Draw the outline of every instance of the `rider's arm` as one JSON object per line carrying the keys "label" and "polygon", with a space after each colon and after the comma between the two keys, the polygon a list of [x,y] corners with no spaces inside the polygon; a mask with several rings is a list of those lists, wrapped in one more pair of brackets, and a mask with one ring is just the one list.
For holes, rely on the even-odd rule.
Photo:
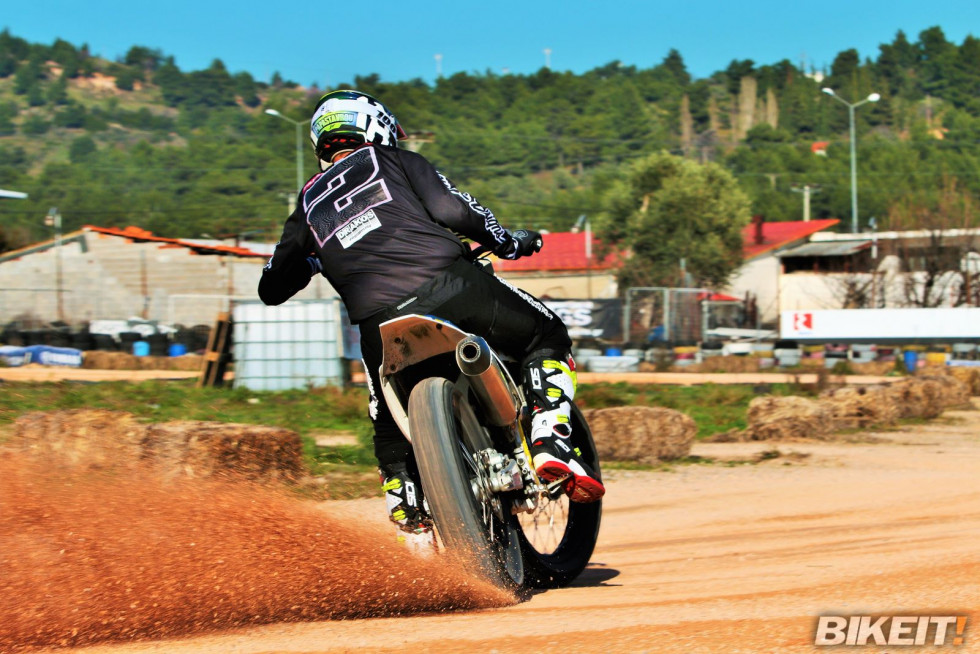
{"label": "rider's arm", "polygon": [[469,194],[459,190],[445,176],[440,173],[422,156],[408,151],[399,150],[404,168],[415,191],[433,218],[442,225],[498,253],[513,249],[513,239],[508,231],[500,225],[492,212],[483,206]]}
{"label": "rider's arm", "polygon": [[312,276],[322,271],[322,265],[314,250],[314,245],[311,233],[301,209],[297,208],[284,225],[282,234],[269,261],[263,269],[258,288],[258,296],[266,305],[280,305],[308,285]]}

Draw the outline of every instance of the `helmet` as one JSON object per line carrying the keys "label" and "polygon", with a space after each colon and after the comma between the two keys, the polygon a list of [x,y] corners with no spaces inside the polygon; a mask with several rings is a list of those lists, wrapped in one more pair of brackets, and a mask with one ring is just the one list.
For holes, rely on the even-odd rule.
{"label": "helmet", "polygon": [[397,121],[393,113],[379,101],[369,95],[353,90],[337,90],[322,96],[316,106],[311,122],[310,138],[318,158],[326,164],[337,151],[356,148],[361,144],[370,143],[383,145],[396,146],[398,138],[405,138],[406,134]]}

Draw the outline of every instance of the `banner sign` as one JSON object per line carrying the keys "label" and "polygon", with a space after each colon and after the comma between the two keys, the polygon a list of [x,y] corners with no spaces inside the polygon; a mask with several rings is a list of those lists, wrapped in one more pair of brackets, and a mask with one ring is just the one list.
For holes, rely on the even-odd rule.
{"label": "banner sign", "polygon": [[550,300],[544,301],[545,305],[558,315],[568,328],[569,336],[573,339],[591,338],[615,341],[622,340],[622,301],[618,299],[598,299],[596,300]]}
{"label": "banner sign", "polygon": [[83,360],[83,354],[81,350],[70,348],[65,348],[42,345],[35,345],[26,347],[6,346],[0,346],[0,358],[7,366],[14,367],[36,363],[34,364],[74,367],[81,367]]}
{"label": "banner sign", "polygon": [[980,308],[960,308],[927,309],[917,308],[782,311],[780,322],[780,338],[792,340],[851,341],[884,341],[888,340],[912,342],[921,340],[970,341],[980,340]]}

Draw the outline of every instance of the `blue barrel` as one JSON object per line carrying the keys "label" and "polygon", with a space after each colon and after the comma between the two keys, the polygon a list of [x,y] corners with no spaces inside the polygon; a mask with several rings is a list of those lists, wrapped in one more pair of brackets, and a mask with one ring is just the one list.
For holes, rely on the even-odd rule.
{"label": "blue barrel", "polygon": [[187,354],[187,348],[185,344],[181,343],[175,343],[170,345],[168,349],[168,353],[170,357],[178,357]]}
{"label": "blue barrel", "polygon": [[615,356],[617,357],[622,355],[621,349],[616,347],[609,347],[605,349],[604,355],[612,357]]}
{"label": "blue barrel", "polygon": [[150,344],[146,341],[134,341],[133,344],[133,354],[139,357],[148,356],[150,352]]}
{"label": "blue barrel", "polygon": [[908,372],[915,372],[917,368],[918,356],[918,352],[911,350],[907,350],[903,352],[904,366]]}

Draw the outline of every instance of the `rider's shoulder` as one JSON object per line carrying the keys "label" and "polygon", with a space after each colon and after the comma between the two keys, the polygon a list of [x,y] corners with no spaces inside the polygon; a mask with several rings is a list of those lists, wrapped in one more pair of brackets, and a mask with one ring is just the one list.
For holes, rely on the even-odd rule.
{"label": "rider's shoulder", "polygon": [[432,164],[421,154],[417,152],[403,148],[388,148],[396,154],[396,156],[400,158],[402,162],[420,165],[432,166]]}

